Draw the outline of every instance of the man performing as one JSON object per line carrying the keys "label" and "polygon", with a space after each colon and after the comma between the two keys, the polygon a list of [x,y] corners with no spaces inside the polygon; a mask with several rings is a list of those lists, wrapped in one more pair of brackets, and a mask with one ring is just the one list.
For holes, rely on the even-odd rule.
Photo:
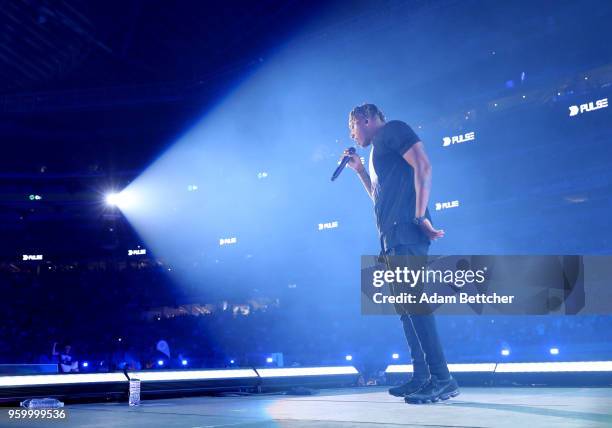
{"label": "man performing", "polygon": [[[364,104],[353,109],[349,115],[349,127],[352,137],[360,147],[372,146],[369,161],[369,175],[365,169],[358,155],[352,154],[348,165],[356,172],[373,202],[383,255],[391,256],[408,255],[427,256],[430,242],[444,236],[444,231],[433,228],[427,207],[431,186],[431,167],[422,142],[412,129],[404,122],[395,120],[386,122],[383,114],[374,104]],[[412,357],[413,375],[410,382],[390,389],[388,393],[399,397],[403,396],[406,402],[415,404],[440,401],[457,396],[459,392],[457,382],[450,375],[437,331],[434,316],[401,314],[401,319]],[[350,155],[346,150],[344,155]]]}

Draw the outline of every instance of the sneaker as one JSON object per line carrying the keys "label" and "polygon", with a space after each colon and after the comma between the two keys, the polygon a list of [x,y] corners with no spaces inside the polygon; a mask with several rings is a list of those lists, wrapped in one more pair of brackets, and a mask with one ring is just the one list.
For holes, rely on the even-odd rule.
{"label": "sneaker", "polygon": [[410,381],[404,384],[389,389],[389,394],[398,397],[404,397],[408,395],[412,394],[418,391],[423,387],[429,382],[429,378],[415,378],[413,377]]}
{"label": "sneaker", "polygon": [[440,400],[445,400],[457,396],[460,392],[456,380],[452,377],[447,380],[440,380],[432,375],[430,380],[425,386],[415,393],[405,397],[405,402],[413,404],[424,404],[429,402],[434,403]]}

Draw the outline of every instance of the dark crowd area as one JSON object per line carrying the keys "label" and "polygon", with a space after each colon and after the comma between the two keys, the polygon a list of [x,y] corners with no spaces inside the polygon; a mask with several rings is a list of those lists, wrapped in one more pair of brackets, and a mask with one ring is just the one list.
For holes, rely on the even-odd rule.
{"label": "dark crowd area", "polygon": [[[392,316],[364,317],[356,311],[320,307],[297,298],[270,296],[258,299],[202,301],[206,296],[178,291],[161,263],[137,263],[110,267],[99,264],[54,266],[25,269],[12,265],[3,265],[0,270],[0,291],[3,297],[0,328],[0,364],[58,363],[61,371],[111,371],[125,368],[136,369],[253,366],[294,366],[352,364],[364,369],[381,370],[389,363],[409,363],[409,357],[399,320]],[[467,362],[595,360],[608,359],[612,352],[612,316],[438,316],[437,321],[449,362]],[[559,353],[551,356],[550,348],[557,348]]]}

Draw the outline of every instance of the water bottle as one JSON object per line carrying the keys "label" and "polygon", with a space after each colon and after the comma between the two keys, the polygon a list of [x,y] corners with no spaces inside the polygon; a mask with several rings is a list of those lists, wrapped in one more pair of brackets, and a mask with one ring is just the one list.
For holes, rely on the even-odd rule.
{"label": "water bottle", "polygon": [[138,379],[130,379],[129,384],[129,406],[136,406],[140,405],[140,397],[141,381]]}
{"label": "water bottle", "polygon": [[42,409],[55,408],[60,408],[64,407],[64,403],[56,399],[52,398],[44,398],[40,399],[36,398],[28,399],[20,403],[21,407],[24,407],[30,409],[39,409],[44,408]]}

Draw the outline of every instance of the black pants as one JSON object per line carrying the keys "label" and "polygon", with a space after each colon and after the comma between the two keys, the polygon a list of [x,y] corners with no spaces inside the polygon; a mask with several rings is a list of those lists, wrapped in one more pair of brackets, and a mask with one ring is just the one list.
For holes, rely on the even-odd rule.
{"label": "black pants", "polygon": [[[446,359],[440,341],[436,326],[434,315],[414,315],[402,314],[400,318],[403,324],[404,331],[411,353],[413,368],[413,377],[418,378],[428,378],[431,374],[440,379],[448,379],[450,375],[448,369]],[[386,250],[385,255],[396,256],[404,255],[425,256],[428,254],[429,244],[416,244],[414,245],[402,245]]]}

